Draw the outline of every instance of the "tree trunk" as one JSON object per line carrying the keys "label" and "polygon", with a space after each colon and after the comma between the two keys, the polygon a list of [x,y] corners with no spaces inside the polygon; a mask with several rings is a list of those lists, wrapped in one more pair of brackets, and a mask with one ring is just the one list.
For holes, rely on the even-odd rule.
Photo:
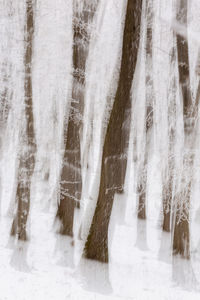
{"label": "tree trunk", "polygon": [[91,27],[90,27],[96,8],[97,2],[91,4],[88,0],[84,2],[83,9],[80,13],[74,4],[74,13],[73,22],[74,34],[73,41],[74,39],[73,52],[73,77],[72,96],[68,124],[66,131],[64,134],[66,144],[65,145],[65,149],[61,173],[60,186],[60,202],[58,206],[57,217],[60,221],[59,233],[65,235],[73,236],[73,230],[74,208],[80,206],[80,202],[82,190],[81,161],[81,155],[80,142],[82,126],[82,119],[84,104],[85,80],[85,74],[86,62],[88,54],[90,34]]}
{"label": "tree trunk", "polygon": [[153,124],[153,105],[155,100],[154,97],[153,79],[152,76],[153,72],[152,57],[152,32],[153,10],[153,2],[150,0],[146,0],[146,18],[147,22],[146,33],[146,76],[145,80],[146,82],[146,104],[145,111],[146,109],[145,116],[145,134],[144,149],[142,152],[138,170],[138,180],[137,184],[138,202],[138,219],[146,219],[146,196],[147,174],[148,157],[149,151],[149,147],[151,136],[151,131]]}
{"label": "tree trunk", "polygon": [[[5,4],[5,8],[6,17],[8,20],[8,24],[4,26],[3,27],[1,34],[2,34],[2,38],[5,37],[5,39],[1,45],[1,61],[0,72],[1,76],[0,83],[0,139],[4,139],[4,135],[7,123],[9,113],[13,96],[13,92],[12,79],[13,68],[12,57],[11,52],[13,39],[12,28],[12,2],[8,0]],[[0,141],[0,150],[3,143],[3,141]]]}
{"label": "tree trunk", "polygon": [[[113,106],[108,124],[104,143],[102,160],[100,186],[96,209],[94,215],[85,247],[85,254],[87,258],[94,259],[104,262],[108,262],[108,228],[113,202],[115,192],[119,190],[118,184],[121,183],[121,167],[127,168],[121,162],[124,156],[124,144],[122,140],[122,125],[124,121],[126,108],[128,107],[133,77],[136,64],[140,35],[140,27],[142,4],[142,0],[128,0],[125,22],[122,53],[121,66],[119,80]],[[127,170],[123,170],[124,174]]]}
{"label": "tree trunk", "polygon": [[[173,248],[173,254],[179,254],[185,258],[190,258],[190,242],[189,219],[190,201],[192,181],[192,172],[194,156],[193,154],[195,127],[195,115],[196,113],[195,108],[193,109],[191,93],[190,87],[189,64],[188,43],[187,38],[181,36],[177,34],[178,65],[180,90],[182,95],[183,103],[184,131],[184,150],[182,164],[182,169],[180,175],[179,181],[176,188],[174,205],[175,203],[174,218],[174,225]],[[187,12],[188,0],[178,0],[177,13],[177,21],[187,27]]]}
{"label": "tree trunk", "polygon": [[29,212],[30,204],[30,192],[32,175],[34,171],[35,161],[36,144],[35,140],[34,123],[33,113],[32,94],[32,52],[33,44],[34,26],[33,5],[32,0],[26,0],[26,14],[25,37],[24,35],[25,43],[24,65],[25,67],[24,90],[25,121],[25,126],[23,134],[22,148],[19,155],[19,167],[17,181],[18,181],[17,186],[16,200],[17,204],[17,211],[13,222],[11,231],[11,235],[17,235],[18,239],[24,241],[27,239],[26,226]]}
{"label": "tree trunk", "polygon": [[168,136],[169,137],[168,144],[168,152],[167,163],[165,171],[163,180],[164,180],[162,193],[163,203],[163,230],[170,233],[171,227],[171,216],[172,194],[174,178],[174,167],[175,163],[174,152],[176,134],[176,96],[177,86],[175,66],[177,57],[176,52],[176,48],[174,44],[173,45],[172,50],[170,54],[170,68],[168,92]]}
{"label": "tree trunk", "polygon": [[3,75],[2,82],[2,86],[0,92],[0,105],[1,103],[0,110],[0,135],[1,135],[3,130],[5,127],[7,122],[11,99],[12,97],[12,93],[9,89],[9,84],[11,73],[11,64],[7,63],[9,62],[5,62],[2,64],[2,68],[1,73]]}

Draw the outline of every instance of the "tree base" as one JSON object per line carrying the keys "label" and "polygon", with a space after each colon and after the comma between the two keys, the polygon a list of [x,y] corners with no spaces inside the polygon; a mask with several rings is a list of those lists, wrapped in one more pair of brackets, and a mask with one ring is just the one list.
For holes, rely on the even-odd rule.
{"label": "tree base", "polygon": [[175,224],[173,242],[173,255],[181,255],[181,257],[186,259],[190,259],[190,249],[189,230],[189,224],[187,220],[181,220],[180,222]]}
{"label": "tree base", "polygon": [[145,199],[146,201],[146,195],[145,193],[141,193],[143,194],[139,195],[139,199],[138,212],[138,219],[145,220],[146,218],[146,206],[145,201],[146,203]]}
{"label": "tree base", "polygon": [[73,225],[74,215],[75,201],[70,198],[67,198],[63,200],[62,199],[59,205],[56,217],[57,220],[59,220],[59,224],[57,232],[62,235],[73,237]]}
{"label": "tree base", "polygon": [[164,211],[163,227],[163,231],[168,232],[170,232],[170,212],[165,213]]}
{"label": "tree base", "polygon": [[85,246],[84,252],[84,256],[88,259],[96,260],[103,263],[108,263],[109,259],[108,254],[108,250],[107,241],[104,241],[106,242],[99,244],[101,243],[91,243],[88,241],[92,238],[89,236]]}

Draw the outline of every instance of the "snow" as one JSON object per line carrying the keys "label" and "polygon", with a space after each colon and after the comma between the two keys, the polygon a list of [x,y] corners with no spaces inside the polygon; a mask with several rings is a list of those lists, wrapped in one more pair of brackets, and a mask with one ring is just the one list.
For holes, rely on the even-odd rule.
{"label": "snow", "polygon": [[[72,266],[73,250],[70,239],[57,236],[51,229],[53,221],[54,214],[50,213],[43,213],[40,206],[36,204],[32,211],[31,232],[31,237],[26,250],[19,250],[19,246],[15,246],[15,250],[9,248],[7,239],[10,220],[6,216],[1,219],[0,234],[1,238],[0,245],[1,268],[0,277],[1,288],[0,293],[0,299],[18,300],[29,299],[124,299],[199,299],[198,285],[195,282],[195,287],[187,286],[190,275],[188,271],[185,275],[178,265],[173,271],[172,268],[170,250],[170,241],[168,233],[161,233],[161,230],[155,222],[149,222],[145,225],[149,230],[148,235],[152,239],[146,241],[142,233],[142,228],[145,224],[138,224],[139,228],[140,244],[143,239],[143,245],[139,245],[136,239],[135,226],[131,226],[126,224],[120,225],[116,225],[111,247],[111,260],[109,265],[83,259],[77,266]],[[191,265],[193,266],[198,275],[199,262]],[[188,262],[181,262],[187,270],[187,266]],[[186,277],[185,281],[186,286],[182,287],[184,277]],[[16,255],[17,259],[12,258]],[[175,274],[173,279],[172,272]],[[179,276],[183,277],[180,281]],[[166,243],[162,243],[161,239]]]}
{"label": "snow", "polygon": [[[185,260],[179,257],[173,257],[171,251],[171,234],[162,231],[162,173],[166,157],[167,123],[167,82],[170,75],[169,58],[173,37],[173,33],[169,23],[172,17],[172,7],[174,1],[162,0],[154,2],[156,12],[154,22],[153,73],[156,95],[154,137],[150,144],[148,168],[147,191],[147,221],[137,220],[136,189],[135,179],[137,175],[136,159],[141,150],[144,136],[145,76],[144,56],[145,52],[145,21],[142,22],[139,55],[132,88],[134,92],[132,96],[133,108],[126,178],[124,194],[115,196],[109,228],[109,263],[105,264],[85,259],[82,254],[96,204],[100,177],[101,159],[104,134],[117,84],[120,64],[121,47],[126,1],[122,0],[100,0],[94,20],[86,69],[85,109],[83,119],[83,134],[81,142],[81,155],[83,186],[81,209],[76,209],[74,224],[74,239],[57,234],[55,219],[57,207],[57,190],[63,147],[63,129],[67,122],[70,105],[70,94],[72,87],[72,49],[73,45],[72,20],[72,0],[37,0],[35,37],[34,44],[33,83],[34,112],[37,144],[36,166],[32,182],[31,203],[28,225],[28,243],[18,242],[9,236],[15,207],[16,181],[18,148],[20,147],[20,127],[23,123],[23,71],[23,45],[24,1],[12,1],[8,6],[6,1],[0,0],[0,60],[7,59],[13,66],[9,88],[13,89],[12,106],[0,151],[0,275],[0,300],[65,300],[69,299],[114,300],[124,299],[147,300],[199,300],[200,294],[200,208],[199,201],[200,189],[199,132],[197,135],[194,184],[191,205],[191,261]],[[193,0],[190,9],[189,32],[194,33],[189,38],[191,69],[191,87],[195,95],[198,79],[194,70],[198,54],[196,39],[199,33],[199,0]],[[177,92],[177,125],[178,129],[176,151],[179,158],[183,141],[183,121],[179,95]],[[44,181],[44,174],[49,170],[49,180]],[[134,138],[137,134],[137,145],[134,149]],[[0,93],[3,80],[0,75]]]}
{"label": "snow", "polygon": [[40,195],[43,199],[42,203],[39,198],[34,199],[31,209],[29,239],[25,246],[8,239],[12,218],[7,217],[5,211],[2,215],[0,223],[0,271],[0,299],[18,300],[29,299],[64,299],[112,299],[142,299],[171,299],[180,300],[199,299],[200,252],[198,247],[192,257],[191,262],[178,258],[172,262],[170,234],[161,231],[160,216],[155,214],[156,208],[154,211],[150,210],[148,221],[137,220],[135,213],[129,213],[124,220],[125,212],[123,208],[124,203],[131,195],[116,195],[109,230],[109,241],[110,261],[108,265],[81,258],[81,250],[84,246],[77,239],[73,247],[71,238],[61,236],[55,233],[54,222],[56,208],[53,204],[48,211],[44,209],[44,203],[48,201],[49,197],[45,184],[40,186]]}

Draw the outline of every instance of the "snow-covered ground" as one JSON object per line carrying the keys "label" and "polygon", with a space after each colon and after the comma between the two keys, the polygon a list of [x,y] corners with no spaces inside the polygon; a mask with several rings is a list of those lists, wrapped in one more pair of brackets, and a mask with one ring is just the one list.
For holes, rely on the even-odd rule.
{"label": "snow-covered ground", "polygon": [[[147,222],[137,220],[133,208],[128,207],[128,214],[123,208],[126,200],[131,195],[116,196],[110,224],[109,235],[110,263],[108,265],[81,258],[81,250],[83,246],[81,241],[76,240],[73,247],[71,238],[61,236],[55,233],[54,220],[56,209],[52,204],[48,210],[46,207],[50,196],[47,190],[47,185],[45,181],[40,187],[39,191],[34,190],[36,198],[32,201],[29,229],[29,241],[24,245],[20,245],[9,239],[9,232],[12,219],[6,216],[6,210],[1,214],[0,227],[0,299],[17,300],[70,299],[135,299],[140,300],[151,299],[182,300],[186,299],[190,300],[200,299],[200,284],[198,280],[200,276],[200,249],[196,248],[191,261],[184,260],[180,258],[172,259],[170,252],[170,234],[161,232],[160,215],[149,211],[149,218]],[[153,196],[156,198],[156,191]]]}

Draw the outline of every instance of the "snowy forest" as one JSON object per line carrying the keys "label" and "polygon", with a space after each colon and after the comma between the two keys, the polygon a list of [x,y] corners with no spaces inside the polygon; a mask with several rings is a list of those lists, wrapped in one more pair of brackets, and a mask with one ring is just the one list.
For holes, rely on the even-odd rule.
{"label": "snowy forest", "polygon": [[0,0],[0,300],[16,300],[117,299],[199,300],[200,294],[200,113],[199,109],[200,91],[200,0]]}

